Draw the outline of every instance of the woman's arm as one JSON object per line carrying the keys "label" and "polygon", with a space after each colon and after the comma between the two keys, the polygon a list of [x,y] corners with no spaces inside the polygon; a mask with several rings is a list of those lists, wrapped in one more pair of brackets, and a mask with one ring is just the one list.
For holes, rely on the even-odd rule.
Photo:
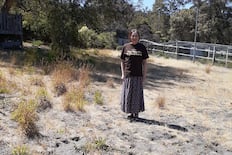
{"label": "woman's arm", "polygon": [[125,67],[124,60],[121,60],[121,79],[124,80],[125,76]]}
{"label": "woman's arm", "polygon": [[143,61],[143,84],[145,80],[146,79],[147,69],[147,60],[145,58]]}

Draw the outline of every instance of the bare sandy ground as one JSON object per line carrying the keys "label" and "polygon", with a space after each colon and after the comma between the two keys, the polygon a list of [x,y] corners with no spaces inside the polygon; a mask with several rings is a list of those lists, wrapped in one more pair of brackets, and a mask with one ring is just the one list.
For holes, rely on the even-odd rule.
{"label": "bare sandy ground", "polygon": [[[85,107],[85,112],[78,112],[74,113],[66,112],[62,109],[62,97],[56,97],[52,94],[51,101],[54,106],[50,109],[39,113],[39,120],[37,123],[41,136],[34,139],[29,139],[22,135],[18,127],[18,124],[11,119],[12,106],[17,101],[19,93],[12,96],[0,95],[0,154],[11,154],[13,149],[18,146],[25,146],[30,154],[42,154],[69,155],[82,154],[137,155],[230,155],[232,154],[232,70],[227,68],[205,65],[188,61],[162,58],[150,55],[148,63],[148,69],[147,80],[144,88],[145,104],[145,112],[140,113],[139,119],[133,120],[128,120],[127,115],[121,112],[119,103],[121,90],[120,69],[119,60],[117,51],[107,51],[108,53],[103,56],[99,56],[98,61],[92,74],[92,81],[85,95],[89,103]],[[1,62],[0,71],[19,84],[29,92],[37,88],[28,88],[28,81],[31,76],[40,76],[45,83],[48,90],[51,86],[51,80],[50,76],[21,74],[20,76],[14,77],[10,76],[8,66],[5,62]],[[93,104],[93,95],[96,90],[101,91],[104,99],[104,105],[99,105]],[[158,98],[162,98],[164,102],[164,107],[158,107]],[[210,70],[209,74],[205,71]]]}

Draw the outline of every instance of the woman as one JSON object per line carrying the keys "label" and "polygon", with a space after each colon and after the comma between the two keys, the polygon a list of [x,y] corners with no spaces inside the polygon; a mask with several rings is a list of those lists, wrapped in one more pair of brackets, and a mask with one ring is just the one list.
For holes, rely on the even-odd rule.
{"label": "woman", "polygon": [[146,48],[143,44],[139,43],[139,39],[140,37],[138,32],[136,29],[132,29],[129,34],[129,38],[131,42],[124,45],[121,55],[121,71],[122,75],[121,79],[123,80],[122,92],[121,97],[121,107],[122,111],[126,113],[130,113],[130,117],[129,115],[128,118],[138,118],[139,111],[140,112],[141,112],[145,110],[144,106],[143,85],[145,81],[147,69],[147,64],[146,59],[149,57]]}

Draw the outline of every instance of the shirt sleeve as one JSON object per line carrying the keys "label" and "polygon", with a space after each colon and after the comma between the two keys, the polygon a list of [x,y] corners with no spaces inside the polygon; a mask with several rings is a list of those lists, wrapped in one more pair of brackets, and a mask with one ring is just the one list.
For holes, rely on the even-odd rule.
{"label": "shirt sleeve", "polygon": [[149,56],[146,48],[143,44],[143,53],[142,51],[143,55],[143,59],[145,59],[149,58]]}
{"label": "shirt sleeve", "polygon": [[125,53],[124,55],[125,50],[125,46],[124,46],[121,52],[121,54],[120,58],[123,60],[125,60]]}

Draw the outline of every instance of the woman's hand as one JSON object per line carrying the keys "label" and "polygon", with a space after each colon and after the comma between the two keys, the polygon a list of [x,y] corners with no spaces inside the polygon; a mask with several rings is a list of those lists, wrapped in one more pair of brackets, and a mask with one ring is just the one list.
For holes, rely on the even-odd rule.
{"label": "woman's hand", "polygon": [[124,80],[125,78],[124,74],[123,76],[122,74],[121,79]]}

